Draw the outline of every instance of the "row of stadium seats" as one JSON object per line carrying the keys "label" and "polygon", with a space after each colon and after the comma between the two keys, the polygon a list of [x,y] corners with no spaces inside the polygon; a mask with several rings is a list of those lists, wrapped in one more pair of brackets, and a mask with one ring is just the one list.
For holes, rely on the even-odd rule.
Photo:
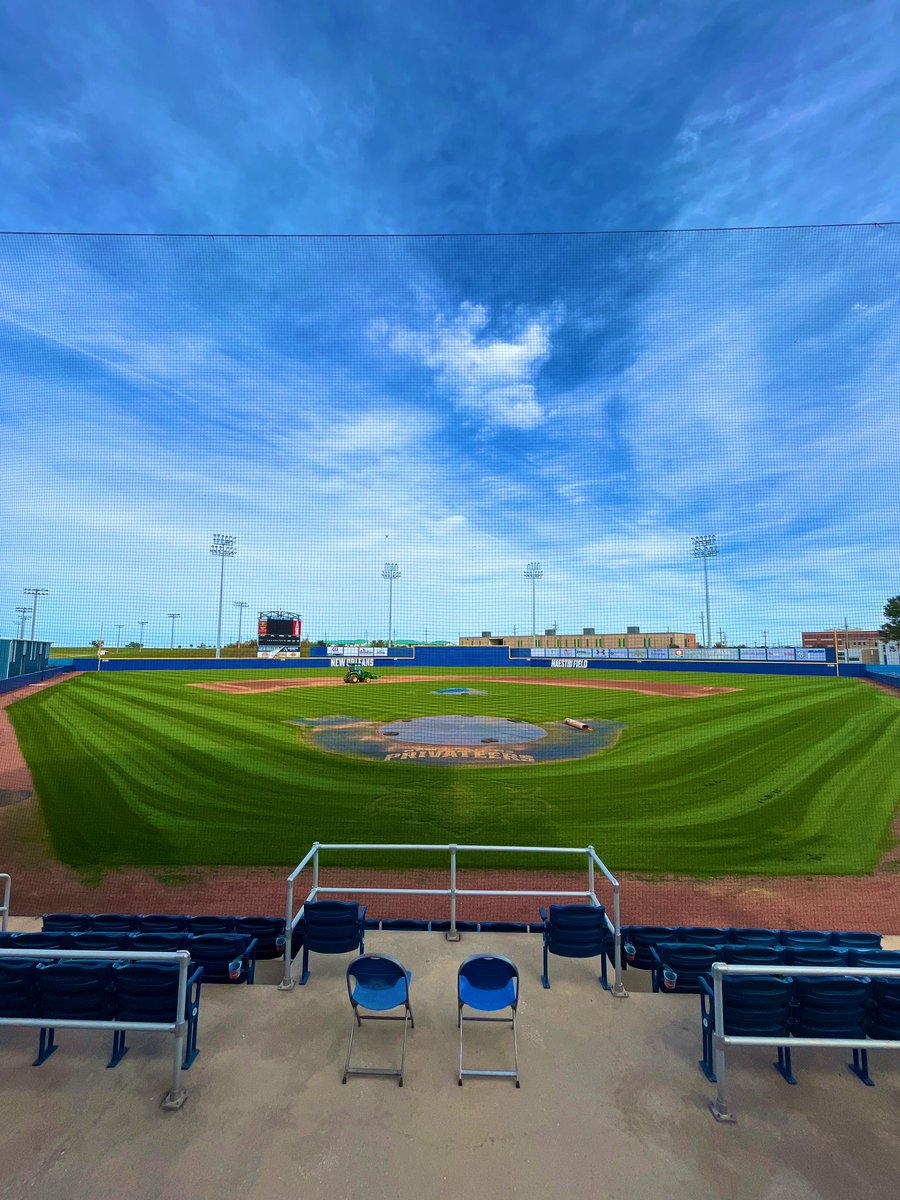
{"label": "row of stadium seats", "polygon": [[767,965],[846,968],[900,966],[900,952],[880,949],[862,949],[834,946],[760,946],[729,944],[711,946],[691,943],[662,942],[650,947],[653,974],[652,985],[654,991],[699,993],[701,979],[709,977],[714,962],[763,967]]}
{"label": "row of stadium seats", "polygon": [[[737,1037],[785,1037],[786,1046],[779,1046],[776,1067],[789,1084],[794,1082],[789,1041],[793,1038],[820,1038],[900,1040],[900,979],[856,977],[785,977],[748,975],[723,978],[723,1034]],[[713,1066],[713,1036],[715,1029],[714,992],[707,979],[700,983],[702,1055],[699,1065],[710,1082],[716,1082]],[[866,1049],[853,1049],[852,1069],[863,1082],[870,1084]]]}
{"label": "row of stadium seats", "polygon": [[284,947],[285,918],[250,916],[237,916],[103,913],[99,914],[73,913],[49,913],[43,915],[42,926],[43,932],[64,933],[150,933],[154,934],[177,933],[212,934],[242,933],[258,940],[257,959],[279,957]]}
{"label": "row of stadium seats", "polygon": [[882,939],[880,934],[860,931],[782,930],[763,928],[677,926],[671,927],[640,925],[631,925],[622,927],[622,939],[627,965],[644,969],[655,969],[656,962],[651,953],[651,948],[656,945],[677,943],[713,946],[779,947],[829,948],[833,947],[865,950],[881,948]]}
{"label": "row of stadium seats", "polygon": [[[177,1010],[179,967],[175,962],[144,963],[79,960],[42,961],[0,957],[0,1017],[29,1019],[46,1018],[49,1025],[41,1029],[38,1056],[34,1065],[41,1065],[56,1048],[52,1021],[109,1021],[174,1024],[179,1017]],[[188,1025],[184,1067],[188,1068],[198,1052],[196,1044],[203,966],[193,967],[189,980],[183,1017]],[[114,1030],[113,1051],[109,1066],[115,1066],[126,1053],[125,1030]]]}
{"label": "row of stadium seats", "polygon": [[257,940],[243,933],[209,934],[193,934],[188,932],[156,934],[134,933],[7,932],[0,934],[0,956],[4,949],[33,950],[122,952],[124,956],[132,952],[169,952],[188,950],[195,965],[204,967],[204,980],[209,983],[253,983],[258,952]]}

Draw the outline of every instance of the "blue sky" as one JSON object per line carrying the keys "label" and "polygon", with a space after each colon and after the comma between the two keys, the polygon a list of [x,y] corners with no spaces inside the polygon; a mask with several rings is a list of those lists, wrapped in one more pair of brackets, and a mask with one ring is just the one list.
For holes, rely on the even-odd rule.
{"label": "blue sky", "polygon": [[[539,559],[538,626],[699,630],[703,586],[689,536],[714,531],[722,550],[712,569],[714,623],[733,641],[796,641],[801,628],[877,624],[885,598],[900,590],[899,229],[888,224],[852,229],[596,234],[575,231],[879,222],[900,218],[898,18],[893,4],[700,5],[528,4],[511,17],[508,4],[356,3],[300,10],[288,4],[83,6],[67,20],[58,5],[1,5],[0,82],[8,104],[0,147],[0,228],[21,232],[0,238],[0,422],[6,551],[0,564],[1,633],[15,633],[24,586],[45,586],[37,634],[77,644],[123,623],[122,637],[168,645],[167,611],[181,612],[175,641],[214,640],[218,573],[208,545],[215,531],[235,534],[239,553],[226,564],[226,611],[235,636],[234,600],[301,611],[312,635],[386,635],[384,560],[400,562],[394,609],[400,637],[531,629],[525,563]],[[371,236],[279,238],[208,237],[243,233]],[[103,232],[189,236],[104,238]]]}

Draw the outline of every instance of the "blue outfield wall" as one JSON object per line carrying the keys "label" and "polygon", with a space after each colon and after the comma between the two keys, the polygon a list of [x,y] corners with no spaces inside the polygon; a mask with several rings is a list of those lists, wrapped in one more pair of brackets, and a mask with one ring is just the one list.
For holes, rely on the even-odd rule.
{"label": "blue outfield wall", "polygon": [[874,681],[881,683],[900,690],[900,665],[869,665],[866,670],[866,675]]}
{"label": "blue outfield wall", "polygon": [[46,668],[40,671],[14,677],[0,681],[0,694],[11,692],[21,689],[23,690],[30,686],[53,678],[73,670],[70,664],[70,660],[64,660],[58,665]]}
{"label": "blue outfield wall", "polygon": [[[835,665],[826,663],[761,662],[726,660],[591,660],[566,660],[586,664],[571,670],[597,670],[708,673],[813,677],[834,677]],[[551,666],[552,658],[510,658],[507,648],[481,647],[420,647],[413,656],[381,657],[374,659],[373,669],[405,667],[456,669],[475,668],[496,668],[507,670],[547,669]],[[278,670],[330,668],[334,665],[344,666],[346,658],[335,664],[332,658],[320,654],[300,659],[139,659],[104,660],[101,672],[177,670],[195,671],[210,670]],[[858,664],[841,664],[840,677],[865,678],[872,669]],[[97,659],[92,658],[74,658],[71,669],[85,672],[97,670]]]}

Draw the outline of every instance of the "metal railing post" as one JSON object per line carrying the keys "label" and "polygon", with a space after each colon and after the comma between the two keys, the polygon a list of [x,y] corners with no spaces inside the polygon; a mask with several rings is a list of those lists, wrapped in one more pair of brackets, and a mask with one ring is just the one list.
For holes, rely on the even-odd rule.
{"label": "metal railing post", "polygon": [[161,1103],[162,1108],[168,1110],[176,1110],[182,1107],[187,1097],[182,1078],[186,1027],[187,984],[188,970],[191,961],[189,951],[183,950],[177,952],[179,967],[178,992],[174,1041],[174,1052],[172,1087]]}
{"label": "metal railing post", "polygon": [[614,983],[612,992],[613,998],[626,998],[628,994],[622,979],[621,913],[620,908],[620,888],[617,880],[613,886],[614,939]]}
{"label": "metal railing post", "polygon": [[593,855],[595,852],[593,846],[588,846],[586,853],[588,869],[588,891],[591,896],[595,898],[595,890],[594,867]]}
{"label": "metal railing post", "polygon": [[314,842],[313,846],[314,850],[313,861],[313,872],[312,889],[311,893],[314,898],[318,890],[319,882],[319,842]]}
{"label": "metal railing post", "polygon": [[455,942],[461,939],[456,925],[457,901],[457,864],[456,860],[457,844],[450,844],[450,927],[446,935],[446,940]]}
{"label": "metal railing post", "polygon": [[294,885],[293,877],[289,877],[287,884],[286,917],[285,932],[284,963],[283,977],[278,986],[279,991],[290,991],[294,985],[291,975],[292,951],[292,932]]}
{"label": "metal railing post", "polygon": [[1,873],[0,878],[3,882],[3,899],[2,910],[0,910],[0,931],[5,932],[7,931],[10,902],[11,886],[11,879],[10,875],[6,873]]}
{"label": "metal railing post", "polygon": [[714,1016],[715,1026],[713,1034],[714,1060],[715,1064],[714,1068],[717,1080],[717,1091],[716,1100],[709,1105],[711,1111],[716,1120],[723,1123],[735,1123],[735,1117],[727,1102],[725,1087],[726,1061],[724,1033],[724,1009],[721,964],[714,963],[712,969],[714,996]]}

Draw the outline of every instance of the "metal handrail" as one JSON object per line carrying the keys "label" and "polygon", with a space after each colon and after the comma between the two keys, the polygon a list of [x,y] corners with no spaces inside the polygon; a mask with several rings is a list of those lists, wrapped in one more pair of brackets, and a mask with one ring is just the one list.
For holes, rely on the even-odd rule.
{"label": "metal handrail", "polygon": [[7,930],[10,906],[11,884],[11,876],[7,873],[0,873],[0,879],[3,883],[3,902],[0,906],[0,932],[6,932]]}
{"label": "metal handrail", "polygon": [[[302,917],[305,903],[315,901],[317,896],[331,894],[378,895],[425,895],[448,896],[450,900],[450,927],[446,934],[447,940],[459,940],[456,916],[457,897],[462,896],[530,896],[548,898],[583,898],[599,908],[601,903],[595,892],[595,866],[599,869],[613,889],[613,920],[606,914],[606,923],[614,939],[614,975],[613,996],[620,998],[627,996],[622,979],[620,884],[599,857],[593,846],[582,847],[506,846],[467,844],[442,844],[324,843],[314,842],[308,853],[288,877],[285,916],[284,973],[278,990],[290,990],[294,985],[291,973],[293,933]],[[326,887],[319,884],[319,854],[321,850],[358,851],[449,852],[449,886],[445,888],[397,888],[357,886]],[[585,856],[587,871],[587,890],[476,889],[460,888],[457,884],[457,856],[459,852],[486,853],[519,853]],[[311,862],[313,873],[312,886],[302,906],[294,914],[294,882]]]}
{"label": "metal handrail", "polygon": [[722,981],[724,974],[739,975],[805,977],[856,977],[867,978],[880,977],[900,979],[900,967],[880,968],[870,967],[774,965],[764,964],[728,964],[717,962],[712,964],[714,1015],[715,1026],[712,1035],[715,1058],[715,1074],[717,1082],[717,1097],[709,1106],[717,1122],[733,1123],[736,1118],[727,1101],[725,1089],[725,1047],[734,1045],[759,1046],[805,1046],[825,1048],[870,1049],[900,1049],[900,1040],[892,1040],[861,1038],[828,1038],[781,1036],[769,1037],[724,1035],[724,1007]]}

